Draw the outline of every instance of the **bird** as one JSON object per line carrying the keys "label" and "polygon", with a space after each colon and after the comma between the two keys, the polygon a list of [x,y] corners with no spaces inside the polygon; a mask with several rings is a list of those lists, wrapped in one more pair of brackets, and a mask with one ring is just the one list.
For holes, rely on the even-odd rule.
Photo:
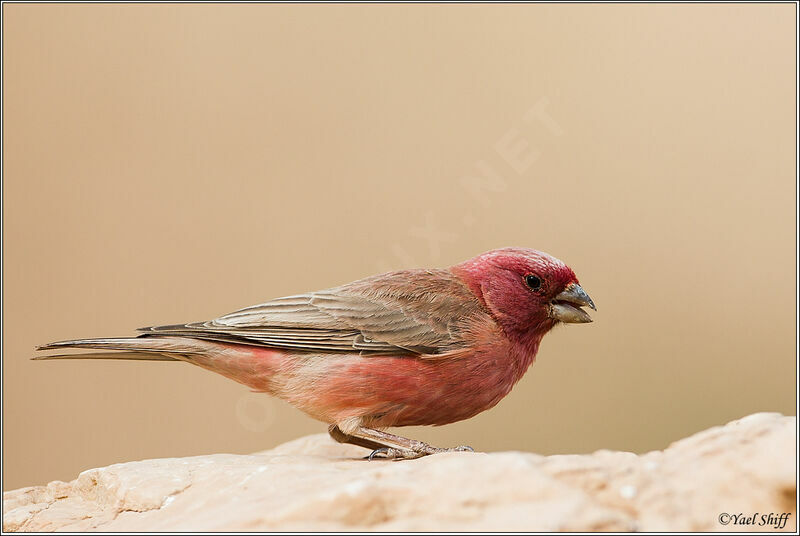
{"label": "bird", "polygon": [[372,450],[367,458],[412,459],[443,452],[473,450],[467,446],[443,448],[387,432],[386,428],[419,425],[444,425],[470,418],[494,406],[508,394],[534,361],[544,335],[558,324],[589,323],[593,320],[583,308],[597,309],[571,268],[555,257],[533,249],[511,247],[491,250],[448,268],[400,270],[373,276],[328,289],[274,299],[206,321],[140,328],[135,337],[74,339],[41,345],[36,350],[89,349],[101,352],[38,355],[35,360],[70,359],[112,359],[182,361],[215,372],[255,390],[280,398],[312,417],[327,424],[332,439]]}

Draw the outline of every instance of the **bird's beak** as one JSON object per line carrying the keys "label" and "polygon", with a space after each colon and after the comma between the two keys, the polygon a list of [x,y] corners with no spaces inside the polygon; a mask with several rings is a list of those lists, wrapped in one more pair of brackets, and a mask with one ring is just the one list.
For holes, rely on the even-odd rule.
{"label": "bird's beak", "polygon": [[591,318],[580,306],[588,306],[593,310],[597,310],[592,300],[579,284],[575,283],[571,283],[566,289],[554,297],[551,303],[550,316],[554,319],[566,323],[585,323],[592,322]]}

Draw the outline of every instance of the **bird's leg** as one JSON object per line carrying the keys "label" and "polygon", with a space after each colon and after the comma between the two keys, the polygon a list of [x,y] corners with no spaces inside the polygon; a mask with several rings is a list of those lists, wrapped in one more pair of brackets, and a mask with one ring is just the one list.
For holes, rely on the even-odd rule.
{"label": "bird's leg", "polygon": [[451,448],[444,448],[434,447],[424,442],[361,426],[348,434],[344,433],[335,425],[331,425],[328,432],[337,442],[348,443],[371,449],[373,450],[368,459],[372,459],[378,455],[391,459],[413,459],[432,454],[444,452],[467,451],[473,451],[472,447],[462,446]]}
{"label": "bird's leg", "polygon": [[386,445],[363,438],[347,434],[340,429],[337,425],[333,424],[328,427],[328,434],[336,441],[340,443],[351,444],[372,450],[378,450],[376,449],[386,448]]}

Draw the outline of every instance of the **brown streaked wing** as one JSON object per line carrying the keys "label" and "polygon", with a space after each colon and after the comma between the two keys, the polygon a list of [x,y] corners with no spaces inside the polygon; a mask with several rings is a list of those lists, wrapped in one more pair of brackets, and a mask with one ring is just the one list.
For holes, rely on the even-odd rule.
{"label": "brown streaked wing", "polygon": [[265,303],[245,308],[207,322],[142,328],[146,335],[176,335],[238,342],[263,346],[307,351],[344,352],[358,351],[365,354],[436,354],[458,347],[469,324],[488,314],[470,290],[448,270],[408,270],[379,275],[338,287],[307,294],[278,298]]}

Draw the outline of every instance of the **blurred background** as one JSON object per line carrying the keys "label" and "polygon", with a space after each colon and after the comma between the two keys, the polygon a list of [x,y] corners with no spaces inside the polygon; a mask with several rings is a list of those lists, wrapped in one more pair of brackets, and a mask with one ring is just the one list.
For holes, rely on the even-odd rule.
{"label": "blurred background", "polygon": [[326,427],[282,402],[190,365],[164,362],[31,362],[35,345],[67,338],[130,335],[136,327],[207,319],[275,297],[325,288],[390,269],[444,267],[494,248],[519,245],[547,251],[570,264],[598,306],[594,324],[559,328],[545,338],[535,365],[499,406],[470,420],[440,428],[403,429],[403,434],[441,445],[470,444],[477,449],[579,454],[603,448],[642,452],[757,411],[795,412],[795,5],[4,5],[3,304],[3,490],[73,478],[83,469],[145,458],[259,451],[307,434],[324,432]]}

